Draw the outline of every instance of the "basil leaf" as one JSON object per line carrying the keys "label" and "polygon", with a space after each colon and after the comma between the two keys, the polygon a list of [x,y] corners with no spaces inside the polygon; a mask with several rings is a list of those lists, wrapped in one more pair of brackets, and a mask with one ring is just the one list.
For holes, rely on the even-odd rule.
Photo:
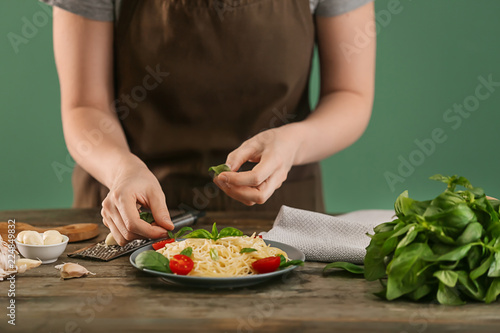
{"label": "basil leaf", "polygon": [[298,266],[302,266],[304,265],[304,261],[300,260],[290,260],[284,263],[280,263],[279,269],[281,269],[294,265]]}
{"label": "basil leaf", "polygon": [[324,267],[323,271],[325,271],[332,268],[340,268],[348,271],[355,274],[364,274],[365,270],[361,267],[357,265],[347,262],[334,262],[329,264]]}
{"label": "basil leaf", "polygon": [[135,260],[136,265],[141,269],[148,269],[161,272],[171,273],[169,266],[169,262],[168,258],[157,252],[153,250],[149,250],[140,253]]}
{"label": "basil leaf", "polygon": [[435,260],[438,261],[453,261],[460,260],[465,257],[471,248],[472,246],[471,244],[467,244],[459,247],[447,253],[440,256]]}
{"label": "basil leaf", "polygon": [[488,258],[483,261],[479,267],[470,272],[470,277],[473,281],[474,280],[478,278],[486,273],[490,267],[490,266],[494,259],[493,254],[491,254]]}
{"label": "basil leaf", "polygon": [[432,200],[430,206],[435,207],[442,211],[448,209],[449,209],[461,203],[465,203],[465,199],[460,195],[456,193],[447,191],[445,191]]}
{"label": "basil leaf", "polygon": [[183,238],[197,238],[212,239],[212,237],[211,233],[206,230],[202,229],[198,229],[184,236]]}
{"label": "basil leaf", "polygon": [[188,247],[184,249],[180,252],[181,255],[185,255],[189,257],[191,257],[193,251],[192,247]]}
{"label": "basil leaf", "polygon": [[222,165],[214,166],[210,167],[208,170],[209,175],[213,178],[219,175],[220,173],[225,172],[229,172],[232,170],[225,164],[220,164]]}
{"label": "basil leaf", "polygon": [[252,248],[242,248],[240,251],[241,254],[245,253],[249,253],[257,251],[256,249]]}
{"label": "basil leaf", "polygon": [[212,239],[214,239],[214,240],[218,239],[219,233],[216,226],[216,223],[214,223],[212,227],[212,231],[211,236],[212,234]]}
{"label": "basil leaf", "polygon": [[149,223],[150,223],[154,222],[154,218],[152,214],[153,213],[147,212],[140,212],[140,219],[141,219]]}
{"label": "basil leaf", "polygon": [[178,230],[175,234],[173,238],[175,239],[180,238],[186,233],[190,231],[192,231],[194,230],[190,227],[184,226],[186,227],[182,227],[179,231]]}
{"label": "basil leaf", "polygon": [[416,289],[407,295],[411,298],[411,299],[417,301],[424,297],[433,291],[433,288],[427,284],[424,284]]}
{"label": "basil leaf", "polygon": [[412,243],[415,239],[419,232],[415,227],[416,226],[411,226],[411,227],[408,231],[408,232],[405,236],[397,245],[396,249],[399,249],[407,246]]}
{"label": "basil leaf", "polygon": [[423,275],[418,276],[417,273],[426,265],[422,258],[429,257],[433,255],[432,251],[427,244],[419,243],[413,243],[407,247],[403,248],[399,256],[395,257],[388,267],[387,299],[390,300],[395,299],[407,293],[411,292],[421,285],[425,283],[425,276]]}
{"label": "basil leaf", "polygon": [[495,278],[488,289],[488,290],[486,294],[485,301],[487,304],[494,302],[500,294],[500,278]]}
{"label": "basil leaf", "polygon": [[383,242],[377,241],[372,239],[366,250],[367,250],[364,261],[365,277],[368,281],[372,281],[383,278],[386,274],[386,268],[384,260],[385,256],[382,251]]}
{"label": "basil leaf", "polygon": [[493,260],[488,272],[488,277],[500,277],[500,252],[496,252],[494,256],[494,260]]}
{"label": "basil leaf", "polygon": [[280,257],[280,263],[279,268],[282,269],[287,267],[293,265],[303,266],[304,262],[301,260],[291,260],[287,261],[285,257],[283,255],[279,254],[278,256]]}
{"label": "basil leaf", "polygon": [[474,242],[478,240],[481,236],[483,232],[483,228],[481,224],[477,222],[471,222],[473,223],[469,223],[463,232],[459,237],[457,240],[457,244],[461,244],[460,245]]}
{"label": "basil leaf", "polygon": [[243,232],[235,228],[230,227],[226,227],[221,230],[218,236],[218,240],[220,238],[226,237],[243,236]]}
{"label": "basil leaf", "polygon": [[458,275],[455,271],[449,270],[439,270],[441,271],[436,271],[433,275],[437,278],[444,284],[449,287],[455,287],[456,284],[458,280]]}
{"label": "basil leaf", "polygon": [[479,266],[482,254],[482,252],[478,246],[474,246],[469,252],[467,256],[468,269],[472,270],[478,267]]}
{"label": "basil leaf", "polygon": [[212,248],[211,250],[210,248],[210,256],[212,260],[217,261],[219,260],[219,258],[217,250]]}
{"label": "basil leaf", "polygon": [[486,291],[484,286],[476,280],[471,279],[466,271],[457,271],[458,279],[459,284],[458,289],[464,292],[468,296],[476,300],[480,301],[484,301]]}
{"label": "basil leaf", "polygon": [[439,285],[437,295],[437,299],[440,304],[447,305],[460,305],[465,304],[465,302],[461,300],[460,296],[458,295],[458,291],[445,285],[444,283],[440,282]]}
{"label": "basil leaf", "polygon": [[167,233],[170,239],[175,239],[176,238],[174,234],[173,235],[172,231],[168,230]]}
{"label": "basil leaf", "polygon": [[382,232],[391,231],[393,230],[398,220],[394,220],[394,221],[384,223],[377,225],[374,229],[375,232],[378,233]]}

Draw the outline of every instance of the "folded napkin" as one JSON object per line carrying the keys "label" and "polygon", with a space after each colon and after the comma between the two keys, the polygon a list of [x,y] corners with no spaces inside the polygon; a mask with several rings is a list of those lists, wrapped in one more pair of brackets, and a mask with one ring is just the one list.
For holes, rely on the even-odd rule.
{"label": "folded napkin", "polygon": [[343,261],[355,263],[362,263],[366,252],[365,248],[369,245],[370,239],[366,234],[368,232],[373,234],[373,229],[377,224],[394,220],[394,210],[362,210],[336,216],[282,206],[271,230],[266,233],[262,233],[263,239],[278,241],[295,247],[304,252],[307,261],[320,261],[324,262]]}

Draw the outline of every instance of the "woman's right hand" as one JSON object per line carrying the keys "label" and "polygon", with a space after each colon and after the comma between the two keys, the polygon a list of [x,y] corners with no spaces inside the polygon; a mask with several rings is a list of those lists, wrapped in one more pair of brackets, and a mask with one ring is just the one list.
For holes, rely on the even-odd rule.
{"label": "woman's right hand", "polygon": [[[103,218],[103,222],[110,230],[118,244],[122,246],[134,239],[153,238],[158,238],[167,237],[167,230],[173,230],[174,226],[171,220],[166,204],[165,196],[157,179],[144,163],[135,157],[122,163],[123,167],[117,172],[107,197],[103,200],[101,214]],[[151,224],[140,219],[137,204],[150,209],[156,222]]]}
{"label": "woman's right hand", "polygon": [[[53,27],[54,51],[61,89],[61,98],[62,120],[66,144],[71,155],[78,164],[97,180],[111,190],[102,204],[103,223],[110,229],[116,241],[122,245],[133,239],[140,238],[159,238],[167,235],[167,229],[174,229],[172,224],[161,187],[157,179],[140,159],[131,153],[115,107],[117,105],[114,94],[113,57],[113,46],[114,26],[113,22],[91,20],[54,6],[53,13]],[[156,222],[151,225],[140,219],[136,203],[151,209]]]}

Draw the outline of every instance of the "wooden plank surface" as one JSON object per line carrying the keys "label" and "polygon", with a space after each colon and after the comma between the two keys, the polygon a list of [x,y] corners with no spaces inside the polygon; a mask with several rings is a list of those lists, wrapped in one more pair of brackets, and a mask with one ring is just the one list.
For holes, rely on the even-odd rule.
{"label": "wooden plank surface", "polygon": [[[279,278],[257,286],[228,290],[195,289],[169,285],[157,278],[137,270],[129,264],[127,256],[107,263],[68,258],[63,254],[56,263],[45,265],[17,276],[15,286],[16,326],[9,325],[5,316],[9,300],[9,283],[0,281],[0,332],[217,332],[416,332],[500,332],[500,301],[490,305],[473,303],[458,307],[448,307],[435,304],[402,301],[388,302],[379,299],[372,294],[380,289],[378,282],[369,282],[340,271],[324,277],[322,270],[324,263],[309,262],[284,278]],[[55,226],[70,223],[100,223],[99,210],[69,210],[0,211],[0,221],[11,219],[40,226]],[[220,227],[233,226],[241,229],[248,234],[267,230],[271,227],[274,216],[265,213],[213,212],[198,222],[198,227],[207,227],[216,221]],[[79,262],[97,275],[84,278],[62,281],[53,265],[64,262]],[[101,224],[99,237],[92,240],[68,245],[66,254],[103,239],[109,231]]]}

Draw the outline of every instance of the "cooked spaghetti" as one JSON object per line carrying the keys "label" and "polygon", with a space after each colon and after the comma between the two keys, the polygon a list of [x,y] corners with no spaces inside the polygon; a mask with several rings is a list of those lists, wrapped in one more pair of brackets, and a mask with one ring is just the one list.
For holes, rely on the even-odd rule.
{"label": "cooked spaghetti", "polygon": [[[253,236],[240,236],[238,237],[225,237],[217,240],[197,238],[192,238],[167,244],[162,248],[156,251],[162,254],[170,260],[176,255],[186,248],[191,247],[192,251],[191,259],[194,261],[194,267],[188,276],[217,277],[231,277],[251,275],[256,273],[251,264],[257,260],[273,256],[283,255],[288,260],[286,253],[280,249],[266,244],[263,239]],[[251,248],[257,251],[245,253],[239,253],[243,248]]]}

